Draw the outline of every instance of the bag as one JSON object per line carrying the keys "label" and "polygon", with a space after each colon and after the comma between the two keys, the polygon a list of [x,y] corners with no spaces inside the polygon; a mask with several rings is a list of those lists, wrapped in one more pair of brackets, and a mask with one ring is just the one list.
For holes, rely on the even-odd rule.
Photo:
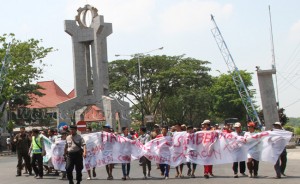
{"label": "bag", "polygon": [[81,146],[79,146],[74,140],[72,136],[72,140],[76,146],[80,148],[79,152],[81,156],[82,155],[83,155],[84,150],[83,150]]}

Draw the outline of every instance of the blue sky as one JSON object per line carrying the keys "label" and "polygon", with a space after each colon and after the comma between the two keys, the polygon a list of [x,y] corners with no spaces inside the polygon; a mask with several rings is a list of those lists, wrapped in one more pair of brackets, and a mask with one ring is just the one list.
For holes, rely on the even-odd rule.
{"label": "blue sky", "polygon": [[0,21],[0,34],[15,32],[17,38],[23,40],[31,38],[43,39],[43,45],[55,48],[59,50],[50,54],[44,61],[49,65],[45,70],[43,80],[53,80],[68,93],[73,87],[73,72],[71,40],[69,35],[64,32],[64,20],[74,20],[78,9],[88,3],[96,7],[99,14],[104,15],[105,21],[113,24],[113,33],[108,38],[108,61],[116,60],[115,54],[131,54],[149,51],[163,46],[164,50],[153,52],[152,54],[180,55],[185,54],[190,57],[210,61],[211,75],[219,75],[216,71],[227,72],[227,68],[210,31],[214,24],[210,20],[210,14],[213,14],[227,44],[236,64],[240,70],[246,70],[253,73],[253,88],[257,90],[256,101],[261,102],[256,75],[255,66],[259,66],[263,69],[270,69],[272,60],[268,6],[271,5],[276,60],[280,107],[286,107],[286,112],[289,117],[300,117],[299,111],[300,107],[300,55],[300,1],[296,0],[174,0],[53,0],[49,1],[35,0],[12,0],[1,2]]}

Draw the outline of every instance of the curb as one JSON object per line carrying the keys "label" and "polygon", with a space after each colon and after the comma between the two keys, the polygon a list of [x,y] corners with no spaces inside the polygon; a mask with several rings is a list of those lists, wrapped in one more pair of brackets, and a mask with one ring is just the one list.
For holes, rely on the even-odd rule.
{"label": "curb", "polygon": [[16,155],[16,153],[12,152],[5,152],[7,153],[3,152],[0,152],[0,156],[5,156],[12,155]]}

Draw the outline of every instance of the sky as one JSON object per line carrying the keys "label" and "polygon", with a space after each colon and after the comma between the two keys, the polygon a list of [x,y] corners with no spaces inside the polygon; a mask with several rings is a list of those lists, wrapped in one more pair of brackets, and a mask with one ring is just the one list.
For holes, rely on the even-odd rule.
{"label": "sky", "polygon": [[64,20],[74,20],[78,9],[86,4],[90,4],[98,9],[98,14],[103,15],[105,22],[112,23],[113,33],[107,38],[108,50],[108,61],[119,59],[131,59],[125,56],[116,58],[115,54],[131,55],[137,53],[144,53],[164,46],[164,50],[152,51],[151,55],[180,55],[184,54],[188,57],[209,61],[212,75],[218,75],[222,73],[227,73],[228,70],[212,34],[211,30],[214,26],[209,16],[213,14],[237,67],[241,70],[246,70],[253,73],[253,88],[257,93],[255,100],[259,106],[261,102],[255,66],[260,66],[261,70],[271,69],[272,55],[269,9],[270,4],[272,18],[275,58],[277,73],[278,94],[280,107],[286,108],[287,117],[300,117],[300,35],[300,0],[294,0],[162,0],[53,0],[49,1],[43,0],[12,0],[8,1],[0,0],[1,4],[0,18],[0,35],[7,33],[15,33],[17,39],[24,40],[32,38],[43,40],[42,46],[53,47],[58,50],[50,54],[43,60],[49,65],[45,68],[42,81],[53,80],[68,94],[74,87],[73,70],[72,47],[71,37],[64,30]]}

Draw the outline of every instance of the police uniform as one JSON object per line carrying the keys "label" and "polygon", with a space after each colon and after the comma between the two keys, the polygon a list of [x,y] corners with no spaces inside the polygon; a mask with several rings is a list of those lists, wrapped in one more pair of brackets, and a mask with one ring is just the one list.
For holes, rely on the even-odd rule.
{"label": "police uniform", "polygon": [[17,175],[15,176],[21,176],[22,165],[23,159],[24,159],[26,167],[28,169],[30,176],[32,172],[32,168],[30,164],[30,157],[28,154],[30,145],[30,141],[29,137],[26,133],[22,134],[20,133],[15,136],[14,140],[16,147],[18,160],[17,169]]}
{"label": "police uniform", "polygon": [[31,164],[33,169],[35,173],[35,177],[38,179],[42,179],[43,177],[43,151],[44,153],[43,146],[43,140],[42,135],[39,135],[38,130],[33,131],[35,134],[35,136],[32,136],[31,150],[32,152],[32,159]]}
{"label": "police uniform", "polygon": [[[85,146],[85,142],[83,138],[79,135],[78,134],[72,135],[68,135],[66,139],[66,149],[65,147],[67,159],[66,162],[66,169],[67,177],[69,181],[70,184],[73,184],[73,174],[74,166],[77,166],[75,167],[76,171],[76,179],[78,184],[82,181],[83,158],[83,151],[82,147]],[[76,129],[77,131],[77,127],[75,126],[70,126],[70,129]]]}

